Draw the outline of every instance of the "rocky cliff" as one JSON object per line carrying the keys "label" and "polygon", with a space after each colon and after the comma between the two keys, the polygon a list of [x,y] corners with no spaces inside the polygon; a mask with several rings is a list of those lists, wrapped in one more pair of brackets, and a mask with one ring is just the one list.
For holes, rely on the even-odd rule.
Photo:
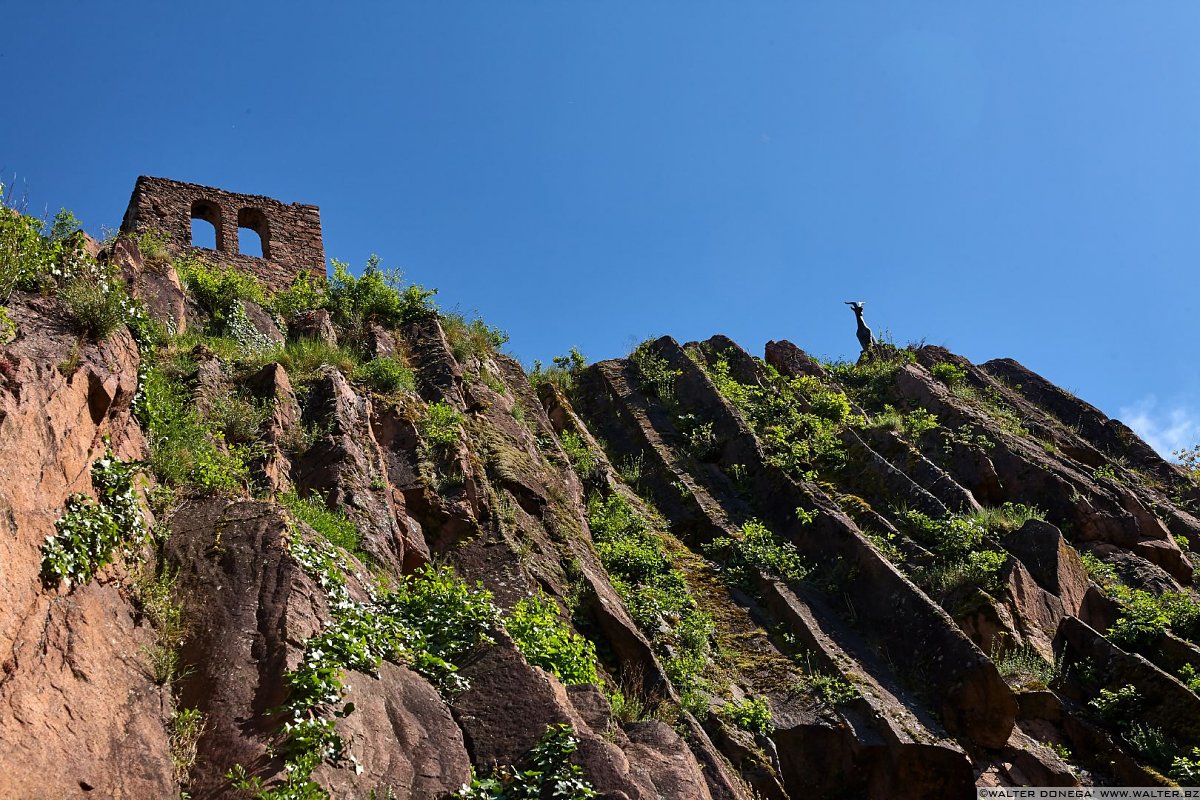
{"label": "rocky cliff", "polygon": [[976,365],[938,347],[882,347],[856,363],[821,363],[784,340],[753,356],[723,336],[683,345],[668,337],[642,344],[629,357],[587,365],[575,354],[529,373],[500,351],[501,331],[434,310],[430,294],[374,266],[269,294],[247,276],[140,235],[98,245],[69,230],[49,238],[9,235],[22,218],[4,216],[10,284],[0,358],[0,797],[603,798],[965,797],[975,785],[1162,785],[1191,782],[1200,765],[1200,605],[1192,589],[1199,492],[1191,474],[1161,459],[1122,424],[1008,359]]}

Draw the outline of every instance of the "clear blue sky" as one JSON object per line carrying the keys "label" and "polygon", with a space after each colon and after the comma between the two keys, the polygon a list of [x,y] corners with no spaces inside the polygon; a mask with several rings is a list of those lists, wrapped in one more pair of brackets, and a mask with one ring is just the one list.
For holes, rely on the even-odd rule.
{"label": "clear blue sky", "polygon": [[31,210],[72,208],[92,232],[118,225],[137,174],[157,175],[321,205],[327,254],[360,266],[373,251],[416,282],[438,287],[443,305],[476,311],[511,333],[510,351],[527,363],[579,345],[592,360],[623,354],[634,340],[667,332],[682,340],[724,332],[758,354],[771,338],[788,338],[818,356],[855,355],[853,316],[842,300],[865,299],[869,324],[902,342],[924,338],[978,360],[1011,356],[1138,428],[1163,450],[1200,441],[1200,382],[1194,344],[1200,237],[1200,3],[605,2],[239,3],[0,3],[0,73],[5,75],[0,167],[27,191]]}

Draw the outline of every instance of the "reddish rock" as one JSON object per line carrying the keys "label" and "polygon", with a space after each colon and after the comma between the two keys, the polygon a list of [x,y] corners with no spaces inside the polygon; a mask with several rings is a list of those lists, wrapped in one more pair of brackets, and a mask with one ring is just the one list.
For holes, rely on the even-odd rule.
{"label": "reddish rock", "polygon": [[335,331],[328,311],[323,309],[317,309],[300,312],[288,320],[288,338],[295,340],[306,339],[314,340],[330,346],[335,346],[337,342],[337,335]]}

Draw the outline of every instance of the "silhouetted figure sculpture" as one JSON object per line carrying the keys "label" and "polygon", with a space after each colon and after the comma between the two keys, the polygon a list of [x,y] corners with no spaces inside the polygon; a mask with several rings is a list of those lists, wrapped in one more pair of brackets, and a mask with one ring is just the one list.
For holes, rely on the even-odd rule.
{"label": "silhouetted figure sculpture", "polygon": [[857,323],[857,337],[864,355],[873,349],[875,342],[871,330],[864,321],[863,314],[864,303],[855,301],[845,301],[847,305],[851,306],[855,314]]}

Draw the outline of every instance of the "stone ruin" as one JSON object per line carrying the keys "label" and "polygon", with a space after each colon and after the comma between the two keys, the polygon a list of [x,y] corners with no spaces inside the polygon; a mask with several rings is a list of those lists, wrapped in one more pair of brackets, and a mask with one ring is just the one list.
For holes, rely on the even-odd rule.
{"label": "stone ruin", "polygon": [[[140,176],[137,180],[121,226],[122,232],[139,233],[154,229],[164,234],[172,245],[185,250],[191,250],[213,262],[235,266],[254,275],[270,290],[288,286],[301,271],[324,278],[326,268],[318,206],[295,203],[287,204],[265,196],[232,193],[218,188],[154,177]],[[193,245],[192,220],[203,220],[215,228],[215,249]],[[253,231],[261,241],[261,257],[240,253],[239,236],[242,229]]]}

